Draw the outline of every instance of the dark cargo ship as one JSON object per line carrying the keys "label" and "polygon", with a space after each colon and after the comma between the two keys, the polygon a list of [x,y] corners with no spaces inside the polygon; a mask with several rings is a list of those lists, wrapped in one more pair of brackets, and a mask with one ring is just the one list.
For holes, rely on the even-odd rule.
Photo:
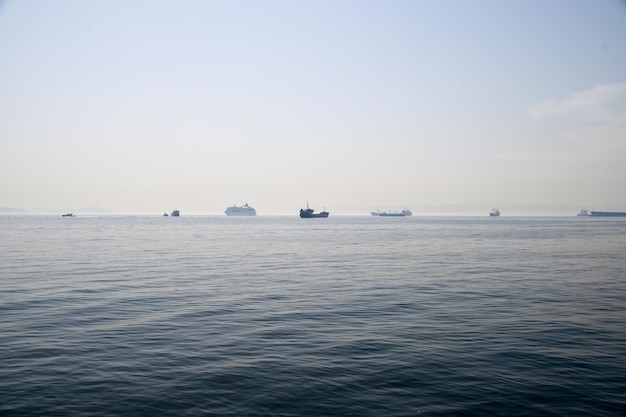
{"label": "dark cargo ship", "polygon": [[319,213],[314,213],[314,210],[309,208],[308,201],[307,204],[307,208],[305,209],[300,209],[300,217],[303,218],[326,218],[330,215],[327,211],[323,211]]}

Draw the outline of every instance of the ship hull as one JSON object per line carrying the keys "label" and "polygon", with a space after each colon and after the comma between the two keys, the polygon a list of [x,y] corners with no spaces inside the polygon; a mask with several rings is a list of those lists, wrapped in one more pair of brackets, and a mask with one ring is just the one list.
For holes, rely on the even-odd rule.
{"label": "ship hull", "polygon": [[371,215],[377,217],[407,217],[412,215],[412,211],[406,209],[399,212],[381,212],[377,211],[375,212],[371,212]]}
{"label": "ship hull", "polygon": [[626,217],[626,212],[609,212],[591,211],[591,216],[594,217]]}
{"label": "ship hull", "polygon": [[302,218],[326,218],[330,215],[329,214],[328,212],[323,212],[319,213],[311,213],[313,214],[301,213],[300,216]]}
{"label": "ship hull", "polygon": [[228,216],[256,216],[256,211],[254,210],[233,210],[227,209],[224,213]]}

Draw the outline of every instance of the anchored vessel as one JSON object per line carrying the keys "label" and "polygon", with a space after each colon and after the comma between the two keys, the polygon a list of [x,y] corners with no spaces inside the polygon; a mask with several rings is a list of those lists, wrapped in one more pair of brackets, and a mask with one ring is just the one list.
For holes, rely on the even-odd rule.
{"label": "anchored vessel", "polygon": [[596,217],[626,217],[626,212],[609,212],[591,211],[591,216]]}
{"label": "anchored vessel", "polygon": [[319,213],[314,213],[314,210],[309,208],[309,205],[307,201],[307,208],[305,209],[300,209],[300,217],[303,218],[326,218],[329,216],[329,212],[325,211],[323,211]]}
{"label": "anchored vessel", "polygon": [[581,209],[581,211],[576,215],[579,216],[591,216],[591,213],[586,209]]}
{"label": "anchored vessel", "polygon": [[175,209],[171,214],[172,217],[179,217],[180,215],[180,213],[178,209]]}
{"label": "anchored vessel", "polygon": [[62,214],[62,217],[74,217],[76,216],[72,213],[68,213],[66,214]]}
{"label": "anchored vessel", "polygon": [[229,207],[225,210],[225,214],[229,216],[255,216],[256,214],[255,208],[250,207],[247,203],[242,206],[238,206],[234,205],[230,207]]}
{"label": "anchored vessel", "polygon": [[497,217],[500,216],[500,212],[499,209],[495,208],[489,213],[489,216],[493,217]]}
{"label": "anchored vessel", "polygon": [[373,216],[388,217],[405,217],[412,216],[412,214],[411,210],[407,209],[403,209],[402,211],[398,212],[399,211],[391,212],[392,211],[382,212],[377,211],[375,212],[371,212],[372,217]]}

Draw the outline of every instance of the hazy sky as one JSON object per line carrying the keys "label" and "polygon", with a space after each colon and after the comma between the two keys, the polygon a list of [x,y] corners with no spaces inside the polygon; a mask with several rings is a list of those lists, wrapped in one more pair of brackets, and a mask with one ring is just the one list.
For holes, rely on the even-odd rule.
{"label": "hazy sky", "polygon": [[160,213],[178,207],[182,213],[221,213],[227,205],[249,203],[261,213],[294,213],[309,200],[313,208],[349,212],[441,204],[484,205],[486,213],[491,207],[518,204],[573,204],[591,208],[626,207],[626,2],[614,0],[426,1],[318,1],[194,1],[116,0],[0,1],[0,207],[37,208],[75,208],[97,206],[118,212]]}

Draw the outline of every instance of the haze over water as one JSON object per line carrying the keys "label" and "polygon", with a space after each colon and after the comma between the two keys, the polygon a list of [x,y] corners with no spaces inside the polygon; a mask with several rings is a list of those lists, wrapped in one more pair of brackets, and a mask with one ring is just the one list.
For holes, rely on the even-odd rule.
{"label": "haze over water", "polygon": [[43,216],[0,216],[0,416],[117,416],[121,415],[232,416],[447,416],[451,415],[552,416],[574,415],[619,416],[626,415],[626,333],[624,303],[626,296],[626,220],[567,217],[436,217],[386,218],[337,216],[326,219],[299,219],[296,215],[241,218],[202,216],[172,218],[132,216],[77,217]]}
{"label": "haze over water", "polygon": [[[626,212],[626,94],[626,6],[623,0],[585,1],[568,0],[450,1],[395,0],[391,2],[357,0],[298,2],[281,0],[251,1],[184,0],[180,3],[148,0],[88,2],[78,0],[40,1],[0,1],[0,206],[37,211],[48,208],[73,211],[83,207],[101,207],[116,213],[160,213],[178,208],[187,214],[222,214],[227,205],[249,203],[263,214],[290,214],[309,201],[319,210],[324,206],[350,214],[407,207],[423,214],[481,214],[496,206],[511,215],[572,215],[582,208]],[[528,211],[534,205],[551,207]]]}

